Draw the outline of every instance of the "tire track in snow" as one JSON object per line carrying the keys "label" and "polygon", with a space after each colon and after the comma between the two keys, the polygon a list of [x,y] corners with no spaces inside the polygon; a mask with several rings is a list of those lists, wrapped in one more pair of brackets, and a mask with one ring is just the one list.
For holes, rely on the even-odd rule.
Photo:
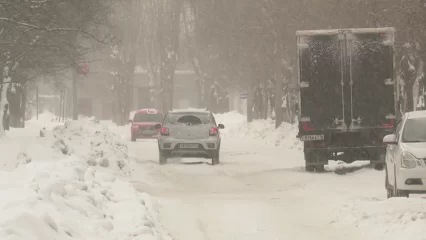
{"label": "tire track in snow", "polygon": [[[329,214],[330,209],[325,207],[324,202],[319,200],[321,196],[317,185],[325,180],[335,179],[336,175],[331,173],[317,174],[303,172],[302,159],[294,159],[287,149],[273,153],[255,147],[235,144],[223,146],[221,165],[215,166],[206,165],[204,159],[202,164],[185,164],[186,160],[173,161],[169,164],[162,166],[155,164],[158,154],[156,146],[150,143],[145,143],[141,145],[132,145],[131,149],[138,158],[139,163],[135,163],[134,184],[137,189],[151,194],[158,202],[159,207],[160,219],[175,240],[223,240],[294,239],[339,239],[346,234],[341,233],[333,226],[329,226],[331,221]],[[350,232],[346,240],[358,239],[356,233]],[[245,149],[257,149],[249,152]],[[309,211],[309,215],[302,214]],[[143,163],[149,160],[149,164]]]}

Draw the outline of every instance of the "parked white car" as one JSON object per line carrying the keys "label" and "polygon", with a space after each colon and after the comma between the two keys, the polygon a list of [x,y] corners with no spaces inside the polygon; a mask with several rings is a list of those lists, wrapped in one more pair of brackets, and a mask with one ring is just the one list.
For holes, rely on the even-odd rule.
{"label": "parked white car", "polygon": [[410,193],[426,193],[426,111],[417,111],[404,114],[394,134],[388,135],[384,137],[383,142],[387,144],[386,155],[386,174],[385,185],[387,192],[388,198],[395,197],[408,197]]}

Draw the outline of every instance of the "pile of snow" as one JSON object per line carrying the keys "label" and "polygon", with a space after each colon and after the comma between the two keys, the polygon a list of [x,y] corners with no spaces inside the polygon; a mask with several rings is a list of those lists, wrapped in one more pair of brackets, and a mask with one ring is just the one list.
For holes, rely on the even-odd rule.
{"label": "pile of snow", "polygon": [[[66,122],[64,126],[57,126],[51,131],[45,128],[43,137],[36,135],[18,135],[9,137],[17,139],[1,139],[0,143],[4,146],[10,145],[11,152],[2,152],[2,161],[9,157],[18,164],[10,171],[0,170],[0,239],[20,240],[59,239],[124,239],[170,239],[161,232],[161,227],[152,206],[151,200],[148,195],[137,192],[126,175],[127,147],[116,135],[112,134],[104,127],[91,121],[80,121],[76,122]],[[13,145],[22,143],[25,148],[21,149]],[[31,134],[37,131],[31,130]]]}
{"label": "pile of snow", "polygon": [[412,239],[423,239],[426,234],[426,206],[425,199],[417,198],[392,198],[394,199],[382,200],[371,200],[369,201],[361,200],[354,204],[347,205],[339,213],[339,217],[335,223],[338,227],[355,226],[359,229],[359,232],[364,233],[363,239],[387,239],[391,240],[411,238]]}
{"label": "pile of snow", "polygon": [[288,123],[283,123],[277,130],[275,127],[275,121],[270,119],[264,120],[255,120],[247,124],[247,117],[237,112],[230,112],[228,113],[215,115],[216,121],[217,123],[221,123],[225,125],[225,129],[221,131],[222,135],[226,138],[237,138],[242,139],[247,138],[260,140],[267,144],[272,144],[276,146],[285,146],[290,149],[302,149],[302,144],[296,137],[298,130],[296,125],[292,125]]}
{"label": "pile of snow", "polygon": [[88,160],[88,164],[92,166],[99,166],[106,167],[113,166],[117,167],[122,171],[126,165],[128,161],[128,147],[123,142],[119,141],[117,136],[112,134],[106,129],[103,131],[96,131],[93,139],[90,144],[91,145],[91,149]]}

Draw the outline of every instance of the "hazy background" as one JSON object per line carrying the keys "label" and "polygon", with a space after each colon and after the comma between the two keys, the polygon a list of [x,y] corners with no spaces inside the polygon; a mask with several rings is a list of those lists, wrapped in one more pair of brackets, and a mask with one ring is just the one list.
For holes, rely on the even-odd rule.
{"label": "hazy background", "polygon": [[[253,118],[277,118],[277,123],[294,120],[297,86],[295,30],[314,29],[376,27],[396,27],[396,56],[395,60],[405,99],[402,104],[404,110],[413,109],[424,94],[423,62],[425,58],[425,26],[426,0],[303,0],[294,1],[278,0],[45,0],[41,1],[21,0],[4,0],[0,5],[0,61],[2,73],[0,117],[9,110],[11,127],[24,127],[23,120],[36,115],[38,105],[39,112],[46,109],[56,113],[62,119],[79,115],[94,116],[99,119],[111,119],[119,125],[127,124],[129,112],[140,108],[153,107],[165,111],[173,107],[208,107],[216,113],[234,110],[247,113],[249,120]],[[10,103],[6,111],[6,99]]]}

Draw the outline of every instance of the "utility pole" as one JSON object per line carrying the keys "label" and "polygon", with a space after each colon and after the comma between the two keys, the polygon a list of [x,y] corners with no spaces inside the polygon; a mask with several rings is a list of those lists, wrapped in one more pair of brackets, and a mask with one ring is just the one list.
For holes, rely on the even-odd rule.
{"label": "utility pole", "polygon": [[72,105],[73,111],[72,110],[73,116],[73,120],[78,120],[78,103],[77,86],[77,69],[72,69],[72,101],[73,101]]}

